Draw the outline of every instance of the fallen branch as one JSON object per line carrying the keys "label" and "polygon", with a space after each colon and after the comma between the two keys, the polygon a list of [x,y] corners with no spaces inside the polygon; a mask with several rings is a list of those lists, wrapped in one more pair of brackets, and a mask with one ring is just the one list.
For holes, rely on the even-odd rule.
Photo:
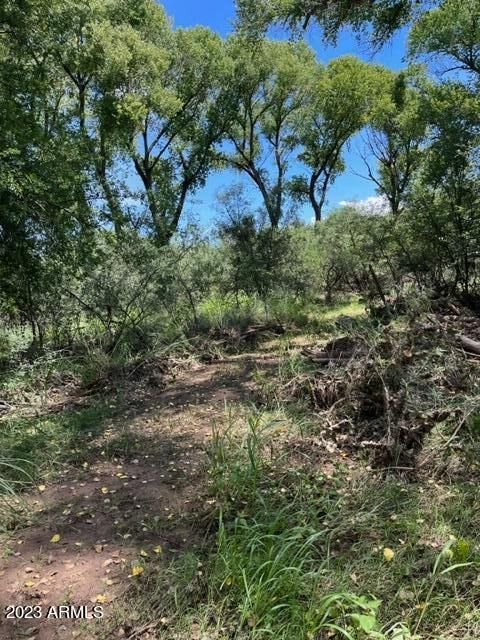
{"label": "fallen branch", "polygon": [[350,357],[340,356],[334,356],[336,355],[331,356],[325,355],[326,356],[317,355],[313,355],[301,354],[307,357],[314,363],[320,365],[327,365],[331,363],[346,364],[352,359]]}
{"label": "fallen branch", "polygon": [[285,333],[285,329],[282,325],[269,323],[270,324],[253,325],[244,330],[240,335],[240,340],[251,340],[256,338],[261,335],[268,334],[281,335]]}
{"label": "fallen branch", "polygon": [[465,351],[479,355],[480,355],[480,342],[467,337],[463,335],[459,334],[457,337]]}

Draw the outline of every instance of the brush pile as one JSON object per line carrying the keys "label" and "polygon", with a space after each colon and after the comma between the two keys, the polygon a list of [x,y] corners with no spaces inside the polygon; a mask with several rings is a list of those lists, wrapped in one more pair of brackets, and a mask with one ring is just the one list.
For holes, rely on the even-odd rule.
{"label": "brush pile", "polygon": [[398,324],[345,335],[332,341],[318,350],[306,349],[302,351],[307,371],[299,375],[289,389],[297,396],[307,394],[314,410],[321,418],[325,434],[339,446],[371,452],[375,461],[381,465],[415,467],[426,436],[439,423],[449,424],[455,436],[480,410],[480,319],[464,309],[443,307],[409,321],[404,325]]}
{"label": "brush pile", "polygon": [[208,363],[220,360],[225,353],[230,354],[235,354],[254,349],[263,341],[285,334],[285,329],[281,324],[273,323],[259,324],[251,325],[243,329],[228,327],[211,329],[208,335],[196,340],[195,344],[202,362]]}

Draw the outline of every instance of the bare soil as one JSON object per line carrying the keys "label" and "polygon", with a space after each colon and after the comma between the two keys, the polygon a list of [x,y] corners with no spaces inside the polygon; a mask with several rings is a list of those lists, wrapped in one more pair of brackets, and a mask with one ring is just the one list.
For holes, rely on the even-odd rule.
{"label": "bare soil", "polygon": [[147,557],[166,562],[175,554],[181,553],[201,542],[201,529],[198,525],[198,516],[209,509],[207,488],[206,455],[213,422],[222,418],[226,403],[253,401],[255,388],[251,373],[257,367],[263,370],[274,369],[279,361],[275,355],[257,353],[234,356],[209,364],[196,364],[180,373],[175,381],[163,390],[151,390],[128,399],[129,408],[123,415],[115,418],[99,439],[90,445],[101,450],[97,460],[79,468],[70,466],[58,480],[26,497],[34,511],[34,524],[4,539],[0,567],[0,606],[17,605],[42,606],[43,617],[39,619],[0,621],[0,640],[27,638],[42,640],[85,638],[85,621],[45,619],[49,606],[67,604],[93,606],[101,603],[107,617],[111,608],[133,580],[142,580],[132,575],[132,568]]}

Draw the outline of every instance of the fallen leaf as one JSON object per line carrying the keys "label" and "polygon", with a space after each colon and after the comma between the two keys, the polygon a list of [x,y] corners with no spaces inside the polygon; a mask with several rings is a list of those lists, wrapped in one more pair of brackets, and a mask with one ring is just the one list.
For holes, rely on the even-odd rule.
{"label": "fallen leaf", "polygon": [[395,555],[394,551],[392,549],[388,548],[384,548],[383,553],[383,555],[386,561],[388,562],[392,561]]}
{"label": "fallen leaf", "polygon": [[46,490],[46,486],[44,485],[40,485],[39,484],[38,489],[40,492],[44,492]]}
{"label": "fallen leaf", "polygon": [[106,603],[108,599],[108,596],[103,594],[96,595],[95,602],[102,604]]}
{"label": "fallen leaf", "polygon": [[51,539],[50,542],[53,543],[57,543],[61,540],[61,536],[59,534],[55,534]]}
{"label": "fallen leaf", "polygon": [[102,552],[104,548],[103,545],[99,544],[95,544],[97,545],[94,545],[94,550],[95,548],[96,553],[100,553]]}
{"label": "fallen leaf", "polygon": [[102,486],[101,491],[103,494],[107,494],[109,493],[109,489],[107,487],[103,487]]}
{"label": "fallen leaf", "polygon": [[140,552],[140,555],[143,557],[148,557],[149,555],[146,551],[142,549]]}
{"label": "fallen leaf", "polygon": [[157,545],[153,550],[155,553],[159,555],[162,554],[163,550],[161,545]]}
{"label": "fallen leaf", "polygon": [[139,575],[143,574],[144,571],[144,567],[140,565],[136,565],[132,567],[132,570],[131,577],[139,576]]}

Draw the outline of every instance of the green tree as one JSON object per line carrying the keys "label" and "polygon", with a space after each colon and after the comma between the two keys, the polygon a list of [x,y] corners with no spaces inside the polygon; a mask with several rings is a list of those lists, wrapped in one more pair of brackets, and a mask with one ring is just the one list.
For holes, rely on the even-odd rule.
{"label": "green tree", "polygon": [[406,24],[425,7],[430,6],[428,0],[237,0],[238,21],[241,28],[254,35],[264,32],[271,24],[280,23],[295,31],[306,29],[311,22],[315,21],[322,29],[326,38],[335,41],[340,30],[343,26],[351,27],[355,32],[367,34],[375,45],[380,45],[390,38],[393,33]]}
{"label": "green tree", "polygon": [[230,280],[228,286],[238,299],[239,294],[244,293],[257,296],[263,303],[268,316],[268,301],[273,291],[287,285],[288,275],[292,269],[294,258],[288,230],[276,228],[262,223],[252,210],[246,192],[242,185],[234,185],[218,195],[220,218],[218,222],[219,235],[224,245]]}
{"label": "green tree", "polygon": [[[194,29],[178,30],[167,40],[157,65],[153,65],[149,48],[142,47],[127,73],[120,81],[111,81],[111,86],[105,93],[103,107],[107,114],[105,129],[121,140],[121,149],[132,162],[143,187],[154,237],[159,245],[166,244],[177,229],[188,195],[204,184],[208,175],[217,165],[217,144],[221,141],[230,117],[230,84],[231,64],[221,39],[208,29],[200,27]],[[112,55],[118,50],[113,46]]]}
{"label": "green tree", "polygon": [[409,221],[411,226],[412,240],[411,254],[421,256],[416,262],[424,261],[423,271],[427,268],[431,286],[438,292],[445,294],[454,294],[458,292],[468,301],[478,295],[478,258],[480,254],[480,221],[479,212],[480,192],[478,184],[480,145],[479,98],[460,83],[451,81],[432,88],[429,97],[427,113],[431,128],[431,140],[408,201]]}
{"label": "green tree", "polygon": [[[94,195],[96,202],[102,199],[105,218],[119,234],[128,223],[146,227],[160,245],[165,244],[176,230],[188,196],[203,183],[216,162],[215,146],[221,139],[229,113],[228,80],[231,66],[221,38],[204,28],[173,31],[163,8],[152,0],[114,0],[107,2],[96,0],[79,4],[71,0],[34,1],[19,9],[12,3],[4,14],[10,54],[19,60],[28,60],[37,71],[53,80],[47,91],[48,99],[70,130],[76,134],[79,151],[84,155],[84,170],[92,174],[99,189]],[[143,193],[137,198],[137,184]],[[136,206],[129,206],[133,198]]]}
{"label": "green tree", "polygon": [[[422,159],[422,145],[426,142],[427,126],[421,93],[409,84],[409,71],[396,74],[383,69],[379,78],[378,98],[372,111],[365,138],[367,153],[362,155],[370,179],[375,183],[378,193],[386,198],[390,206],[392,214],[396,216],[401,212],[409,188]],[[376,166],[372,166],[372,159],[376,162]]]}
{"label": "green tree", "polygon": [[249,176],[259,190],[272,227],[277,228],[285,214],[288,196],[289,172],[294,152],[298,145],[299,122],[298,116],[310,90],[310,85],[315,73],[316,64],[313,51],[303,43],[263,41],[253,48],[245,47],[244,41],[236,39],[230,42],[232,56],[236,61],[235,84],[238,88],[238,105],[227,135],[233,149],[226,156],[226,161],[238,170]]}
{"label": "green tree", "polygon": [[7,5],[3,8],[2,21],[3,36],[0,44],[0,116],[2,120],[0,135],[0,259],[1,302],[3,309],[17,314],[31,325],[33,338],[43,343],[46,322],[56,311],[61,283],[81,264],[87,261],[95,222],[88,201],[88,183],[84,168],[82,151],[78,148],[75,134],[68,126],[68,120],[60,104],[65,98],[65,85],[52,70],[40,52],[36,56],[19,55],[18,43],[12,40],[11,20],[13,8]]}
{"label": "green tree", "polygon": [[480,73],[480,6],[477,0],[445,0],[439,7],[425,12],[411,30],[409,38],[410,51],[412,55],[423,56],[433,56],[447,60],[448,66],[445,71],[459,70],[474,73],[477,80]]}
{"label": "green tree", "polygon": [[354,134],[361,130],[366,123],[371,106],[375,76],[372,67],[351,56],[345,56],[332,61],[324,68],[318,67],[308,95],[298,113],[298,138],[301,149],[299,158],[308,168],[308,177],[297,175],[292,183],[293,192],[301,199],[308,199],[313,209],[316,222],[320,221],[329,188],[338,176],[345,168],[342,152]]}

